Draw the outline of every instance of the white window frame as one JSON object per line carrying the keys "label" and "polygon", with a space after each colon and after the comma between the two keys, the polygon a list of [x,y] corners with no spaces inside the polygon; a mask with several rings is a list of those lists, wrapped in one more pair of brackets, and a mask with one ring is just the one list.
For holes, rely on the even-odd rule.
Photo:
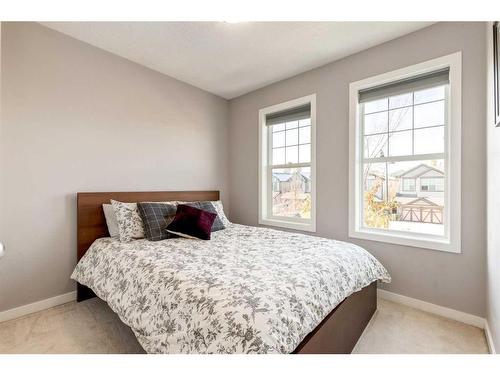
{"label": "white window frame", "polygon": [[[462,99],[461,90],[462,59],[461,51],[451,54],[393,71],[351,83],[349,93],[349,137],[350,141],[349,154],[349,237],[443,251],[457,253],[461,253],[461,103]],[[445,209],[443,213],[445,236],[437,236],[385,229],[369,228],[362,226],[362,208],[363,190],[361,185],[360,170],[362,165],[361,122],[358,98],[361,90],[449,67],[449,84],[446,92],[448,101],[445,130]],[[408,160],[418,159],[418,157],[407,156]]]}
{"label": "white window frame", "polygon": [[[259,110],[259,219],[258,224],[312,232],[316,232],[316,93],[306,96],[268,107]],[[270,199],[272,190],[272,177],[271,172],[274,167],[270,165],[269,160],[272,131],[271,127],[266,126],[266,115],[301,106],[302,105],[310,104],[311,112],[311,160],[310,164],[311,172],[311,219],[304,219],[272,216],[272,200]],[[301,164],[291,164],[292,168]],[[289,167],[285,165],[284,168]]]}

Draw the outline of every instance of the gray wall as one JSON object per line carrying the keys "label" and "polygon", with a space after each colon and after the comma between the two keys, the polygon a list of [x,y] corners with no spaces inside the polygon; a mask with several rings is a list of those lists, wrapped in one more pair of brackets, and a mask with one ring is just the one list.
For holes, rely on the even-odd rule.
{"label": "gray wall", "polygon": [[348,86],[350,82],[462,50],[463,55],[462,159],[462,255],[368,241],[352,240],[370,251],[387,267],[393,278],[392,284],[381,286],[391,291],[480,316],[485,316],[485,237],[485,145],[485,60],[484,23],[440,23],[322,67],[271,85],[230,101],[230,159],[229,163],[231,219],[239,223],[257,225],[258,216],[258,109],[317,92],[317,235],[348,241]]}
{"label": "gray wall", "polygon": [[492,82],[493,76],[493,71],[492,24],[488,23],[486,27],[487,38],[486,36],[488,53],[487,58],[488,79],[487,94],[487,119],[486,123],[487,133],[487,218],[487,263],[488,267],[487,272],[487,318],[493,338],[496,350],[500,350],[500,229],[500,158],[500,127],[494,127],[493,86]]}
{"label": "gray wall", "polygon": [[220,189],[225,199],[227,188],[227,134],[228,104],[225,100],[34,23],[2,23],[2,91],[1,168],[4,184],[0,199],[2,238],[8,249],[5,257],[0,260],[0,311],[68,292],[75,288],[69,277],[76,261],[76,191]]}

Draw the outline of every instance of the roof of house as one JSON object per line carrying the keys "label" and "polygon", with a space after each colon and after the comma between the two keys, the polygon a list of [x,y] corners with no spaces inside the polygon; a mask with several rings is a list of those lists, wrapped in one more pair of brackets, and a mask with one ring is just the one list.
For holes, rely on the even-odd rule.
{"label": "roof of house", "polygon": [[280,182],[284,182],[289,180],[292,175],[288,173],[273,173],[273,177],[277,178]]}
{"label": "roof of house", "polygon": [[440,197],[403,197],[399,196],[395,198],[400,204],[405,205],[409,205],[430,206],[443,206],[444,204],[444,198]]}
{"label": "roof of house", "polygon": [[443,171],[437,168],[430,166],[426,164],[419,164],[417,166],[406,171],[402,171],[393,175],[396,177],[403,178],[417,178],[431,171],[435,172],[439,175],[444,175]]}
{"label": "roof of house", "polygon": [[[295,173],[293,173],[273,172],[273,177],[275,177],[281,182],[285,182],[289,180],[294,174]],[[305,172],[303,171],[299,173],[305,178],[305,179],[310,180],[310,172]]]}

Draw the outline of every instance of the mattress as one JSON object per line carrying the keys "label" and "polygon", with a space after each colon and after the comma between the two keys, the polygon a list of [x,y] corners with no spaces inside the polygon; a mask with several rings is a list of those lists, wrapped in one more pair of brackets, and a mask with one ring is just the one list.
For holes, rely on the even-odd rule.
{"label": "mattress", "polygon": [[73,279],[90,288],[116,312],[122,321],[132,329],[139,342],[148,353],[291,353],[310,332],[346,297],[376,281],[390,282],[390,276],[384,267],[368,252],[355,244],[296,233],[232,224],[226,229],[212,233],[212,239],[207,241],[193,239],[177,238],[154,242],[143,239],[124,244],[113,238],[102,238],[95,241],[77,265],[72,275]]}

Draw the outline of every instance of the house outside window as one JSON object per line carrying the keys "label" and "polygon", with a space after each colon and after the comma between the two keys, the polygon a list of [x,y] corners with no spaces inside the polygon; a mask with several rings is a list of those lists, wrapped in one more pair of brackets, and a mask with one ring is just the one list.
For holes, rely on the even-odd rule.
{"label": "house outside window", "polygon": [[259,176],[260,180],[259,199],[259,223],[262,224],[315,232],[315,111],[315,94],[259,110],[259,133],[260,145]]}
{"label": "house outside window", "polygon": [[350,84],[350,169],[349,236],[353,237],[453,252],[460,252],[460,189],[461,53],[454,54]]}

